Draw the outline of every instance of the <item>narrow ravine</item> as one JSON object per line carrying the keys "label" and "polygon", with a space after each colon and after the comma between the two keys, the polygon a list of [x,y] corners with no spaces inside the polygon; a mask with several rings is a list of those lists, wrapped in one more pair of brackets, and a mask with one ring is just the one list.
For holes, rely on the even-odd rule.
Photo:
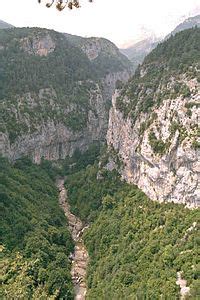
{"label": "narrow ravine", "polygon": [[83,222],[70,211],[70,206],[67,199],[67,192],[64,185],[64,181],[65,180],[61,179],[57,181],[57,185],[59,189],[59,203],[63,210],[68,220],[69,228],[70,232],[75,243],[75,248],[74,252],[71,257],[72,261],[72,266],[71,273],[74,287],[75,295],[75,300],[84,300],[86,295],[87,290],[86,283],[86,270],[88,262],[88,253],[86,249],[82,238],[82,234],[87,227],[83,225]]}

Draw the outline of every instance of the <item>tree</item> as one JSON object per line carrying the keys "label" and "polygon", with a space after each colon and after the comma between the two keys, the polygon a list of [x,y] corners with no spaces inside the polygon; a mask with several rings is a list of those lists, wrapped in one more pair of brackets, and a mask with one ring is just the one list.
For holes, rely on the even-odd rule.
{"label": "tree", "polygon": [[[50,2],[47,2],[46,7],[49,8],[54,4],[55,4],[57,9],[60,11],[61,11],[66,7],[70,8],[68,9],[79,8],[80,6],[80,1],[78,0],[50,0]],[[41,1],[43,0],[38,0],[39,3],[43,2]],[[88,0],[89,2],[93,2],[93,0]]]}

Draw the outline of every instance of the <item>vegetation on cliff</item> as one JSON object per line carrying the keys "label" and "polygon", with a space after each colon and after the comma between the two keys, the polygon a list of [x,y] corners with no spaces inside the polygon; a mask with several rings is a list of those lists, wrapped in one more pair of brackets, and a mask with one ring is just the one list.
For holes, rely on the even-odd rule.
{"label": "vegetation on cliff", "polygon": [[[58,203],[58,192],[55,186],[55,175],[67,175],[66,186],[72,211],[91,226],[83,235],[90,257],[90,262],[88,270],[88,299],[173,299],[179,297],[180,288],[176,284],[177,272],[181,272],[191,290],[189,299],[196,299],[199,294],[197,221],[199,210],[188,210],[181,205],[152,202],[136,187],[122,182],[116,170],[109,171],[102,162],[98,163],[100,148],[98,143],[92,147],[83,155],[77,150],[72,157],[64,160],[61,167],[43,160],[40,166],[33,165],[28,159],[20,159],[14,165],[1,157],[0,166],[1,233],[0,250],[1,254],[2,274],[1,278],[3,299],[73,299],[73,291],[70,273],[71,265],[69,257],[74,245],[67,228],[66,219]],[[35,124],[51,119],[56,122],[62,122],[75,130],[80,130],[87,122],[87,112],[89,108],[88,97],[95,84],[90,79],[99,80],[102,75],[107,73],[107,68],[96,72],[95,65],[91,63],[80,49],[71,44],[62,36],[53,32],[34,29],[11,29],[0,32],[3,47],[0,51],[0,67],[1,71],[0,90],[4,131],[9,132],[11,143],[20,133],[32,130],[27,127],[27,119],[34,132]],[[156,48],[145,60],[144,65],[138,68],[135,75],[122,90],[116,106],[126,115],[135,119],[140,112],[149,112],[154,105],[160,105],[164,97],[190,96],[190,90],[182,82],[179,76],[198,77],[200,54],[199,42],[200,32],[197,28],[179,33]],[[40,38],[43,33],[51,35],[56,46],[54,52],[42,57],[28,53],[20,45],[27,36],[33,46],[33,33]],[[148,137],[152,149],[162,155],[168,145],[161,140],[151,131]],[[68,111],[68,119],[63,112],[69,108],[71,103],[74,111]],[[172,122],[171,130],[173,134],[179,125]],[[142,135],[149,124],[145,122],[141,128]],[[26,119],[20,124],[22,111]],[[194,141],[193,147],[198,149],[199,143]],[[39,106],[42,98],[44,106]],[[183,137],[185,131],[180,131]]]}
{"label": "vegetation on cliff", "polygon": [[[1,116],[0,132],[8,133],[11,144],[15,141],[17,137],[25,133],[30,134],[38,130],[39,125],[49,122],[60,123],[75,131],[79,131],[87,126],[88,118],[88,112],[92,111],[96,117],[98,114],[93,103],[98,95],[104,92],[101,89],[101,80],[108,74],[114,72],[122,71],[128,68],[130,62],[124,56],[116,51],[117,47],[110,42],[102,39],[99,51],[99,57],[91,62],[87,56],[81,48],[81,45],[75,44],[69,39],[62,34],[51,30],[36,28],[12,28],[0,30],[0,106]],[[83,39],[85,44],[90,48],[90,39]],[[111,102],[108,98],[107,111]],[[105,44],[104,51],[100,48]]]}
{"label": "vegetation on cliff", "polygon": [[161,295],[165,299],[171,299],[179,296],[180,290],[176,283],[177,277],[177,272],[182,271],[183,278],[187,280],[187,284],[191,289],[191,296],[187,299],[195,299],[198,293],[198,253],[197,222],[199,211],[186,209],[181,205],[171,203],[167,204],[162,204],[150,201],[146,195],[136,187],[119,181],[117,173],[105,170],[98,181],[98,167],[94,164],[68,177],[66,181],[71,208],[86,221],[90,221],[90,227],[84,235],[84,239],[90,258],[88,270],[88,299],[132,299],[136,297],[140,299],[160,299]]}
{"label": "vegetation on cliff", "polygon": [[98,178],[98,168],[97,164],[95,164],[67,177],[66,182],[66,186],[68,190],[69,202],[71,204],[73,213],[77,214],[83,220],[87,222],[90,221],[94,221],[96,218],[102,205],[102,198],[107,195],[112,195],[124,185],[120,180],[119,174],[115,171],[111,172],[105,170],[101,174],[102,178]]}
{"label": "vegetation on cliff", "polygon": [[200,79],[199,75],[200,61],[200,28],[193,28],[178,33],[174,36],[172,36],[167,40],[160,44],[144,59],[144,63],[136,70],[135,74],[123,88],[121,89],[120,94],[117,100],[117,108],[123,112],[124,116],[129,116],[135,122],[138,115],[142,112],[146,113],[151,111],[153,107],[160,106],[164,99],[175,99],[177,96],[190,97],[190,91],[188,87],[184,82],[184,76],[189,79],[194,78]]}

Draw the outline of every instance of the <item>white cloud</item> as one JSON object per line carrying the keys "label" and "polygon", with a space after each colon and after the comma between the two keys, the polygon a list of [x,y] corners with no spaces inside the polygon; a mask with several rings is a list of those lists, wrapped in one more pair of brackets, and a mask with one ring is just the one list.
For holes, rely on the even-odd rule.
{"label": "white cloud", "polygon": [[153,32],[157,35],[164,35],[171,31],[179,22],[190,15],[200,13],[200,7],[199,0],[95,0],[92,5],[86,0],[80,0],[82,4],[81,9],[75,9],[70,11],[66,8],[63,12],[59,12],[54,8],[48,9],[38,4],[37,0],[29,0],[7,1],[0,0],[0,19],[10,23],[16,26],[35,26],[49,28],[64,32],[85,36],[100,36],[105,37],[120,45],[131,40],[137,40],[142,33],[146,29]]}

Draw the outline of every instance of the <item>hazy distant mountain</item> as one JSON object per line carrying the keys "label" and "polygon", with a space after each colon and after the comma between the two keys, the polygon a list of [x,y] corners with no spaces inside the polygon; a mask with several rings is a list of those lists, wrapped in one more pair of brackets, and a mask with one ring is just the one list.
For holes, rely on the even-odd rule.
{"label": "hazy distant mountain", "polygon": [[[142,63],[146,55],[150,53],[158,44],[162,40],[156,39],[153,35],[149,37],[144,39],[140,41],[125,49],[120,49],[121,53],[122,53],[127,56],[132,63],[133,67],[134,71],[136,69],[138,65]],[[200,27],[200,15],[196,15],[198,16],[191,17],[187,19],[176,27],[172,32],[165,37],[165,39],[167,39],[172,35],[176,34],[177,32],[197,26],[198,27]]]}
{"label": "hazy distant mountain", "polygon": [[155,37],[150,37],[138,42],[132,46],[128,48],[124,49],[120,49],[121,53],[125,55],[130,59],[133,64],[133,68],[136,69],[139,64],[142,63],[146,55],[150,53],[157,45],[159,41],[158,39],[155,39]]}
{"label": "hazy distant mountain", "polygon": [[200,15],[196,15],[198,16],[191,17],[185,20],[180,24],[168,35],[167,35],[165,39],[169,38],[171,35],[175,35],[177,33],[186,29],[188,29],[196,26],[199,27],[200,27]]}
{"label": "hazy distant mountain", "polygon": [[0,21],[0,29],[11,28],[15,27],[14,26],[5,22],[1,20]]}

